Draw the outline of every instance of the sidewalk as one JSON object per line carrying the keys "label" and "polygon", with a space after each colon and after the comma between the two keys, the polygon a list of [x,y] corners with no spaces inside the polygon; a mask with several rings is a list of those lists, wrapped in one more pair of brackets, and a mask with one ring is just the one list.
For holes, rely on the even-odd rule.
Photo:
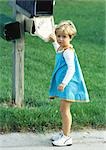
{"label": "sidewalk", "polygon": [[77,132],[73,132],[72,135],[73,140],[73,144],[72,146],[62,147],[58,147],[52,146],[50,139],[53,134],[54,133],[43,134],[39,134],[37,135],[33,133],[12,133],[8,134],[0,135],[0,150],[105,150],[106,148],[106,131],[90,130],[92,129],[84,131]]}

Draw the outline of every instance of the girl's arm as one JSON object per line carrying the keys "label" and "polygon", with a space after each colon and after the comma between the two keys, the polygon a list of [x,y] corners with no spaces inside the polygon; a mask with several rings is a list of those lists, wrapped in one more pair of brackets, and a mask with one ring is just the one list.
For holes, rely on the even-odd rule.
{"label": "girl's arm", "polygon": [[58,48],[60,47],[58,43],[57,42],[55,34],[51,34],[49,37],[49,41],[52,42],[53,45],[56,52],[57,52]]}
{"label": "girl's arm", "polygon": [[57,52],[58,48],[60,47],[58,43],[56,41],[52,43],[56,52]]}
{"label": "girl's arm", "polygon": [[68,68],[65,76],[62,82],[62,84],[64,85],[64,89],[65,87],[69,82],[72,78],[75,72],[75,68],[74,59],[74,51],[69,49],[68,49],[64,51],[63,55],[66,62]]}

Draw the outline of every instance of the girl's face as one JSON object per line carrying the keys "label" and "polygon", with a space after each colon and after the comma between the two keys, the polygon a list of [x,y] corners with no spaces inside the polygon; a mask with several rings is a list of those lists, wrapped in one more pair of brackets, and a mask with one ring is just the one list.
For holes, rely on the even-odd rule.
{"label": "girl's face", "polygon": [[57,32],[56,37],[57,41],[60,46],[64,48],[65,47],[69,46],[70,43],[70,39],[69,35],[62,32]]}

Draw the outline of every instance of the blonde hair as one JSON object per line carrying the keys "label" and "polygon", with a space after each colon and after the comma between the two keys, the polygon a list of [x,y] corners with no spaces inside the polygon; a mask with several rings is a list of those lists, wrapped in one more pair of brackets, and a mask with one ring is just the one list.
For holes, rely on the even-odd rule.
{"label": "blonde hair", "polygon": [[68,20],[63,20],[65,21],[61,21],[56,27],[55,30],[55,34],[57,34],[59,32],[63,32],[65,34],[69,35],[71,40],[72,40],[75,35],[76,35],[77,31],[75,26],[72,21]]}

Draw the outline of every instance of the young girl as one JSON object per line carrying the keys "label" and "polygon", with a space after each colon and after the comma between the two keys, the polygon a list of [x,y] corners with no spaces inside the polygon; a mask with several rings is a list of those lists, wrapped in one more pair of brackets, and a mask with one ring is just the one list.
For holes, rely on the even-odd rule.
{"label": "young girl", "polygon": [[53,98],[58,97],[61,99],[60,104],[60,109],[62,120],[62,131],[51,138],[52,142],[53,145],[58,146],[67,146],[72,145],[72,139],[70,136],[70,132],[72,121],[72,119],[70,111],[70,106],[71,106],[73,102],[87,102],[89,101],[89,97],[88,94],[84,80],[80,66],[78,60],[77,56],[73,47],[70,43],[70,42],[76,34],[76,29],[74,25],[71,21],[67,20],[68,21],[62,21],[55,29],[55,34],[51,34],[49,38],[50,41],[52,41],[56,52],[56,59],[54,71],[52,76],[50,89],[49,93],[50,95],[50,99],[55,99]]}

